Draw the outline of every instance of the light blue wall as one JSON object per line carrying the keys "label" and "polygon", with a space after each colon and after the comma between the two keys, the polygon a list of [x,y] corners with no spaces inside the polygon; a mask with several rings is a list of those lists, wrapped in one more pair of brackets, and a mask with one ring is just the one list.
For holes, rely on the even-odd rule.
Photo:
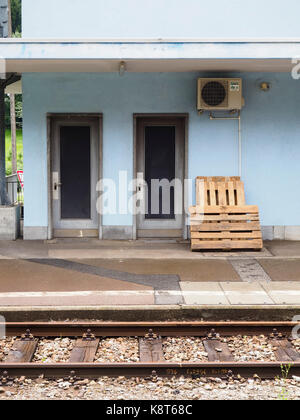
{"label": "light blue wall", "polygon": [[299,21],[300,5],[299,0],[216,0],[212,1],[202,0],[38,0],[22,0],[23,6],[23,37],[31,38],[136,38],[151,37],[158,38],[170,37],[177,38],[187,37],[194,38],[214,38],[227,37],[231,38],[246,37],[264,38],[275,37],[300,37]]}
{"label": "light blue wall", "polygon": [[[193,179],[198,175],[238,175],[238,142],[236,121],[209,121],[207,114],[199,117],[196,111],[196,80],[199,74],[189,73],[153,73],[127,74],[123,77],[112,73],[94,74],[23,74],[25,203],[25,226],[48,226],[47,203],[47,144],[46,113],[81,112],[92,112],[103,113],[104,121],[104,151],[103,174],[105,178],[111,178],[117,181],[119,170],[127,170],[130,178],[133,173],[133,113],[189,113],[189,177]],[[246,105],[242,113],[243,141],[243,179],[246,184],[247,203],[260,205],[263,225],[300,225],[300,197],[299,193],[300,159],[300,82],[294,81],[289,74],[249,74],[242,75],[244,82],[244,94]],[[104,216],[104,225],[132,225],[132,215]],[[262,79],[271,82],[272,88],[270,92],[262,93],[257,86]]]}

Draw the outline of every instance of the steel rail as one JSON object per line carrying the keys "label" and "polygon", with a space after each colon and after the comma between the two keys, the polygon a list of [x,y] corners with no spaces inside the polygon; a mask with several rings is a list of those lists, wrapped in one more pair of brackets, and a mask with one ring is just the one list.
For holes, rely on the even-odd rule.
{"label": "steel rail", "polygon": [[[102,376],[117,377],[147,377],[154,380],[161,376],[163,377],[186,376],[194,378],[207,377],[218,377],[224,379],[252,378],[255,375],[262,379],[274,379],[282,376],[282,369],[285,365],[280,362],[217,362],[183,363],[156,362],[158,363],[78,363],[74,364],[68,363],[45,364],[31,363],[9,364],[0,363],[0,383],[3,376],[8,381],[14,378],[23,376],[33,378],[37,378],[43,375],[49,379],[64,378],[72,382],[87,378],[97,379]],[[300,376],[300,362],[289,364],[290,375]]]}
{"label": "steel rail", "polygon": [[270,334],[275,328],[280,333],[287,335],[291,335],[293,327],[297,327],[298,323],[294,322],[47,322],[20,322],[16,323],[6,323],[6,336],[21,336],[28,328],[35,337],[79,337],[89,328],[96,337],[115,337],[120,336],[127,337],[131,336],[142,337],[151,329],[157,334],[163,337],[170,336],[170,337],[191,336],[204,337],[213,329],[222,336],[238,335],[239,334],[247,335]]}

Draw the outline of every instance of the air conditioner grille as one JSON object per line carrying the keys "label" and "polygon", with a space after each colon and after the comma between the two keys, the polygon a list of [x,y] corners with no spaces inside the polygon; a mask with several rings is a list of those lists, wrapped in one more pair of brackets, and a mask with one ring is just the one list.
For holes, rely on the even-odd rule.
{"label": "air conditioner grille", "polygon": [[201,95],[203,100],[208,106],[215,107],[219,106],[225,101],[227,93],[225,88],[223,84],[219,82],[215,81],[211,81],[211,82],[206,83],[202,89],[202,91]]}

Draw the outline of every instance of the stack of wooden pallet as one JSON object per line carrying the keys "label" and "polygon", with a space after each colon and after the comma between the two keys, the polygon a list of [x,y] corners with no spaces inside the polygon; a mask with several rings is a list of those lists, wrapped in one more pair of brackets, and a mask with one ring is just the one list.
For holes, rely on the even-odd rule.
{"label": "stack of wooden pallet", "polygon": [[191,243],[193,251],[200,250],[215,250],[220,249],[225,250],[250,249],[261,250],[263,246],[262,236],[259,215],[259,210],[257,206],[246,206],[245,199],[244,184],[239,177],[198,177],[196,181],[196,206],[190,208],[191,218]]}

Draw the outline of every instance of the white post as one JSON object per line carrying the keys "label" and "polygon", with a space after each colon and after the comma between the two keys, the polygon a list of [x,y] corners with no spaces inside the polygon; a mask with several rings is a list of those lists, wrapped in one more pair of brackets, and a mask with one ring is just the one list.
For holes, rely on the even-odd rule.
{"label": "white post", "polygon": [[[11,135],[12,157],[12,174],[15,174],[17,171],[17,155],[16,134],[16,122],[15,101],[15,96],[12,92],[10,95],[10,109],[11,131]],[[8,36],[10,39],[13,35],[12,30],[12,17],[11,4],[11,0],[8,0]]]}
{"label": "white post", "polygon": [[8,197],[6,190],[6,166],[5,145],[5,104],[4,100],[5,96],[5,84],[0,84],[0,205],[7,205],[11,204]]}

